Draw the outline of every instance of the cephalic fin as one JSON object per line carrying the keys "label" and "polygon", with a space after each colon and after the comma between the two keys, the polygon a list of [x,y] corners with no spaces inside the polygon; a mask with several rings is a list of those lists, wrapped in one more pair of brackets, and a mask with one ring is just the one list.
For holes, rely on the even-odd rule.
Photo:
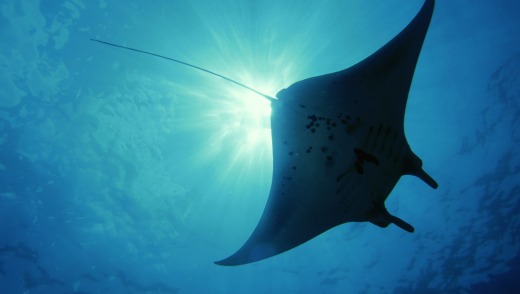
{"label": "cephalic fin", "polygon": [[422,165],[423,165],[422,161],[419,157],[412,153],[410,155],[404,158],[403,167],[403,173],[416,176],[426,183],[428,185],[434,189],[438,189],[438,183],[428,174],[423,170]]}
{"label": "cephalic fin", "polygon": [[412,174],[414,175],[421,179],[423,181],[428,185],[434,189],[437,189],[438,187],[438,183],[428,174],[421,168],[414,173]]}
{"label": "cephalic fin", "polygon": [[381,206],[377,205],[374,210],[372,217],[368,220],[372,223],[380,227],[385,228],[391,223],[392,223],[404,230],[408,232],[413,233],[414,231],[414,227],[408,223],[401,219],[395,216],[390,214],[384,205]]}
{"label": "cephalic fin", "polygon": [[395,216],[389,214],[388,217],[390,222],[394,224],[404,230],[408,232],[413,233],[414,231],[414,227],[408,223],[401,219]]}

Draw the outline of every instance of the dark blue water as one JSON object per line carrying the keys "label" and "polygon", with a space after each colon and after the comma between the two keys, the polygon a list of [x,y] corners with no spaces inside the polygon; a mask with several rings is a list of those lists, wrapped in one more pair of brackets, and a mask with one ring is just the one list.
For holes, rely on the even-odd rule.
{"label": "dark blue water", "polygon": [[388,209],[415,226],[413,235],[393,226],[383,229],[368,223],[344,224],[293,250],[261,262],[233,268],[217,266],[212,262],[231,255],[248,237],[262,213],[270,187],[272,168],[269,103],[259,96],[216,77],[152,57],[102,45],[88,40],[95,38],[151,51],[211,69],[272,96],[298,80],[347,68],[371,54],[400,31],[420,9],[422,1],[373,0],[289,1],[264,0],[182,1],[63,1],[3,0],[0,9],[0,293],[518,293],[520,270],[520,150],[520,40],[519,1],[510,0],[484,1],[438,1],[413,82],[406,113],[405,130],[412,149],[424,160],[425,169],[441,184],[435,191],[414,177],[403,177],[387,200]]}

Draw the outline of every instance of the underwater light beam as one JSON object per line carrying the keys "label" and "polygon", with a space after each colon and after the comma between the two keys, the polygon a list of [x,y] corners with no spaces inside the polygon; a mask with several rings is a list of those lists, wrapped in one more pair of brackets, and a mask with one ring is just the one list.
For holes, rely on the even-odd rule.
{"label": "underwater light beam", "polygon": [[247,89],[263,97],[271,102],[276,101],[277,99],[261,92],[241,83],[222,75],[195,65],[175,59],[154,53],[138,49],[120,45],[96,39],[91,39],[89,40],[101,43],[107,45],[132,51],[145,54],[164,59],[188,66],[202,71],[221,78],[228,81]]}

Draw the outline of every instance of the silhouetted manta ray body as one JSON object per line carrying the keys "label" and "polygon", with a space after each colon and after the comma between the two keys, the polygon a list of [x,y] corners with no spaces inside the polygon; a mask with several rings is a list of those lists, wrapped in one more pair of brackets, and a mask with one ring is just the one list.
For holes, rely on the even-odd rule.
{"label": "silhouetted manta ray body", "polygon": [[408,174],[417,176],[435,189],[438,185],[422,168],[422,162],[411,150],[404,134],[404,115],[408,94],[418,57],[433,13],[434,0],[427,0],[418,14],[404,30],[383,47],[363,61],[345,70],[300,81],[277,93],[279,100],[272,102],[271,122],[274,166],[270,194],[263,214],[255,230],[243,246],[233,255],[216,263],[222,265],[240,265],[268,258],[293,248],[342,223],[368,221],[385,228],[392,223],[409,232],[414,232],[412,226],[389,213],[385,207],[385,200],[402,175]]}
{"label": "silhouetted manta ray body", "polygon": [[164,58],[206,71],[254,91],[272,102],[271,124],[273,151],[273,172],[271,189],[265,209],[257,226],[250,237],[238,251],[229,257],[215,263],[228,266],[245,264],[268,258],[294,248],[336,226],[348,222],[370,222],[381,227],[386,227],[392,223],[409,232],[415,231],[411,225],[389,213],[384,202],[402,175],[416,175],[433,188],[437,188],[437,184],[422,168],[422,162],[411,150],[404,134],[404,114],[408,95],[415,68],[434,8],[434,0],[426,0],[418,14],[403,31],[383,47],[361,62],[345,70],[300,81],[279,92],[276,99],[213,72],[176,60],[152,53],[95,40],[99,42]]}

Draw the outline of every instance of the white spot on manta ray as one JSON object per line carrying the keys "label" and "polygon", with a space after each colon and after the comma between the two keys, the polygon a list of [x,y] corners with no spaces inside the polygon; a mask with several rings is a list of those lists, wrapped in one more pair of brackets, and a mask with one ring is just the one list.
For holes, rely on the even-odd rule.
{"label": "white spot on manta ray", "polygon": [[417,61],[429,26],[434,7],[434,0],[426,0],[418,14],[402,32],[376,52],[356,65],[338,72],[302,80],[279,92],[274,98],[224,76],[188,63],[153,53],[93,39],[98,42],[158,57],[186,65],[219,77],[252,91],[271,101],[271,121],[273,152],[273,177],[268,201],[260,221],[250,237],[236,253],[215,263],[229,266],[245,264],[271,257],[296,247],[338,225],[348,222],[370,222],[383,228],[392,223],[409,232],[414,232],[413,226],[386,211],[385,201],[401,176],[408,174],[417,176],[434,189],[438,184],[422,169],[422,160],[411,151],[404,133],[404,114],[409,91]]}

